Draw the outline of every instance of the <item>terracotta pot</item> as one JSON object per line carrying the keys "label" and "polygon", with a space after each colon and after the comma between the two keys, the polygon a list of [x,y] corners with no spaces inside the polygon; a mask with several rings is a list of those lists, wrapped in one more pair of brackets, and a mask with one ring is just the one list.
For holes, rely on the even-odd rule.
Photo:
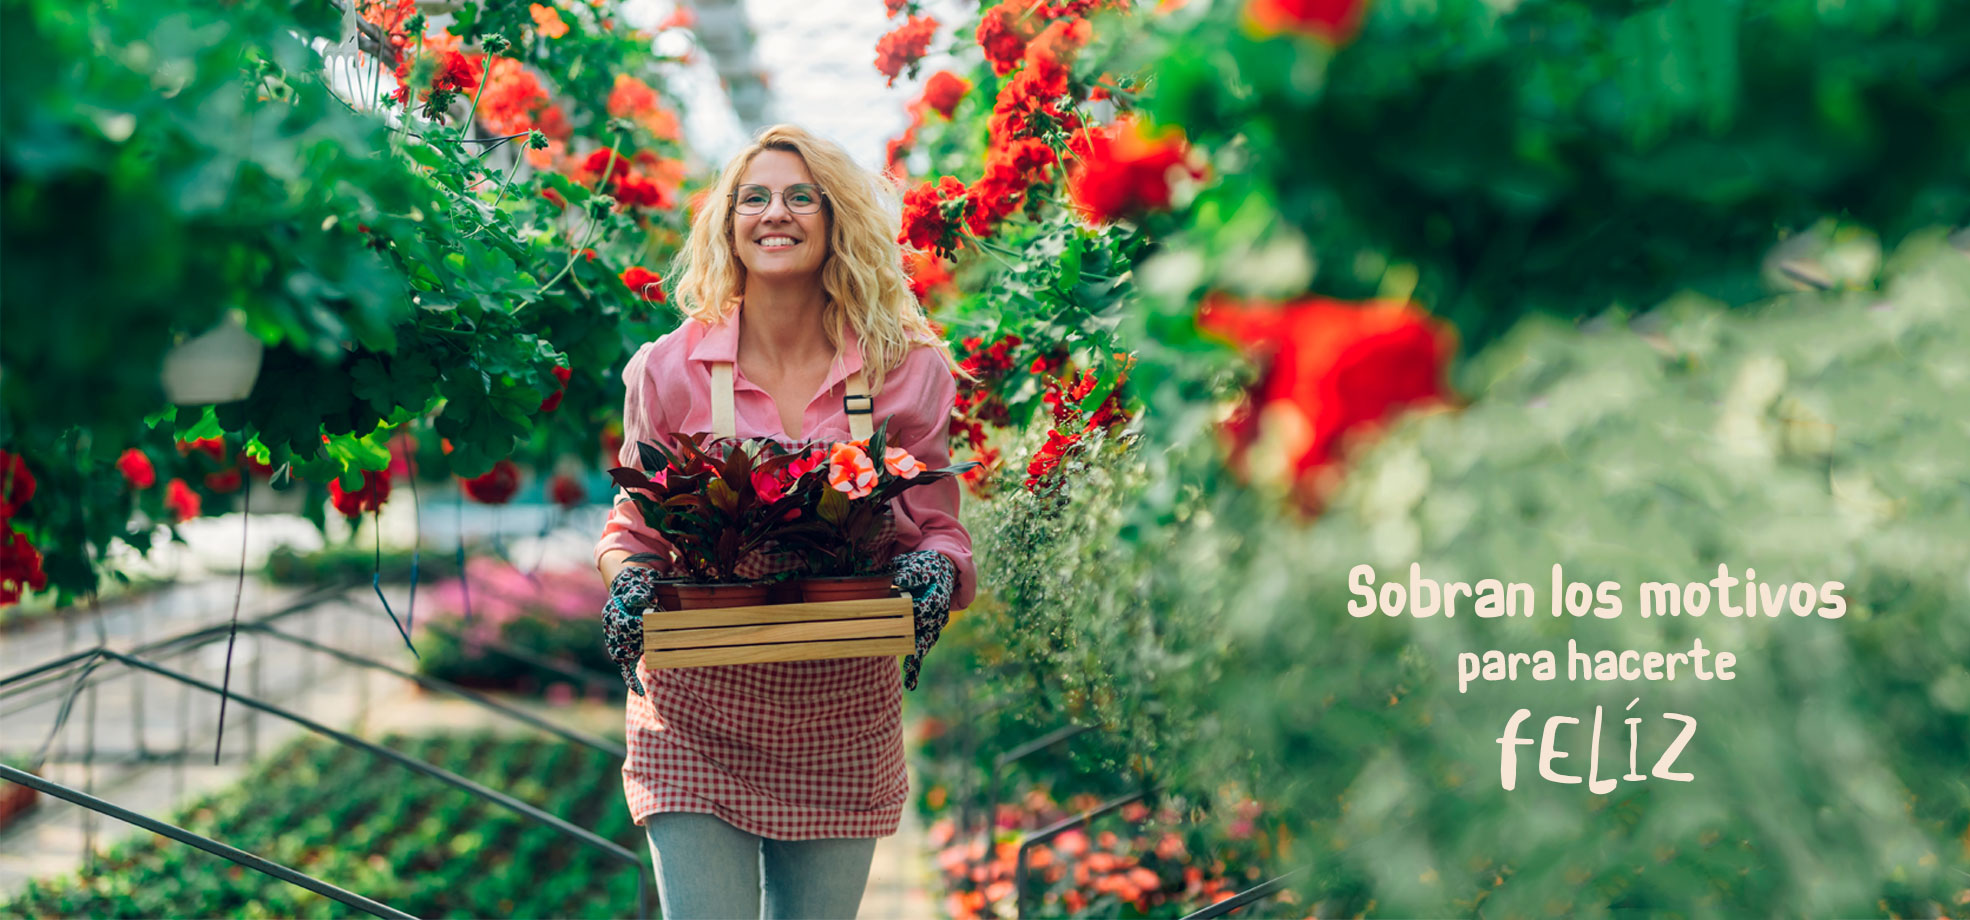
{"label": "terracotta pot", "polygon": [[676,610],[681,609],[678,591],[678,587],[681,582],[675,581],[658,581],[655,586],[655,594],[661,610]]}
{"label": "terracotta pot", "polygon": [[761,605],[765,603],[768,586],[762,583],[725,584],[680,583],[675,586],[677,605],[675,609],[684,610],[725,608]]}
{"label": "terracotta pot", "polygon": [[798,603],[803,600],[802,592],[799,581],[783,581],[768,585],[766,604],[773,605]]}
{"label": "terracotta pot", "polygon": [[890,574],[812,578],[801,581],[802,599],[806,602],[817,602],[887,598],[893,595],[895,591]]}

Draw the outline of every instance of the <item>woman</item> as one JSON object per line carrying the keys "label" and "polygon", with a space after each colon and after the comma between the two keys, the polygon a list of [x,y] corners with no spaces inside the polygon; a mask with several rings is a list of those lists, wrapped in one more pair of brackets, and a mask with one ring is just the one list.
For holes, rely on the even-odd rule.
{"label": "woman", "polygon": [[[958,521],[959,485],[948,479],[896,499],[896,582],[916,596],[917,652],[905,659],[906,680],[888,657],[652,670],[642,667],[640,612],[653,603],[654,570],[624,563],[632,553],[664,550],[665,543],[627,500],[617,502],[596,551],[599,570],[612,586],[604,620],[611,650],[629,683],[625,790],[634,819],[646,828],[656,857],[662,914],[667,918],[854,917],[864,889],[877,837],[894,834],[907,796],[899,701],[952,607],[964,608],[974,592],[969,536]],[[850,439],[844,400],[852,386],[873,396],[874,421],[887,420],[890,439],[933,467],[948,465],[947,429],[955,398],[954,364],[909,289],[896,241],[901,217],[882,179],[856,165],[839,146],[791,125],[769,127],[725,168],[694,222],[674,296],[689,318],[676,330],[641,348],[628,364],[622,464],[637,465],[636,442],[714,429],[712,387],[730,385],[733,434],[792,442]]]}

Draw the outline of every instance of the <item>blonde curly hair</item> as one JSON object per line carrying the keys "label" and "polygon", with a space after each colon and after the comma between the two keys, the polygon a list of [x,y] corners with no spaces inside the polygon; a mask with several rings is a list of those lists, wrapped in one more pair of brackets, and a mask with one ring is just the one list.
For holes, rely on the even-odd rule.
{"label": "blonde curly hair", "polygon": [[832,346],[841,347],[843,324],[853,329],[859,340],[871,393],[879,392],[885,377],[903,362],[914,345],[934,347],[953,370],[963,374],[910,288],[902,259],[900,201],[888,181],[860,166],[837,144],[790,123],[761,129],[753,143],[727,163],[694,219],[688,241],[676,259],[674,301],[686,316],[714,326],[730,317],[744,288],[746,270],[733,248],[733,192],[755,156],[770,149],[798,154],[823,193],[829,251],[821,270],[821,282],[828,300],[823,322]]}

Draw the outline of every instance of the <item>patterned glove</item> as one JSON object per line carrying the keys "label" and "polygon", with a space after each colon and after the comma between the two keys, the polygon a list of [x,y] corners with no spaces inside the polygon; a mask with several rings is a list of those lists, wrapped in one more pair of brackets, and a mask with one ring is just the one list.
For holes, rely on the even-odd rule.
{"label": "patterned glove", "polygon": [[915,653],[904,658],[904,684],[906,689],[915,690],[922,659],[937,640],[948,621],[951,600],[958,576],[956,565],[946,556],[936,551],[925,550],[905,553],[896,557],[893,564],[894,583],[914,597]]}
{"label": "patterned glove", "polygon": [[645,694],[637,675],[637,667],[643,652],[643,613],[646,608],[656,608],[655,590],[656,574],[652,569],[641,566],[625,566],[610,584],[611,596],[602,610],[605,645],[608,654],[618,665],[628,687],[640,697]]}

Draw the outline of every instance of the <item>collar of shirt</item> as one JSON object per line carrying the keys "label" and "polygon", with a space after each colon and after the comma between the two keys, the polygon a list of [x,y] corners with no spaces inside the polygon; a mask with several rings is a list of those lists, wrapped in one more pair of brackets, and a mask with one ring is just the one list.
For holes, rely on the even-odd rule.
{"label": "collar of shirt", "polygon": [[[759,389],[743,379],[743,374],[738,371],[737,354],[742,307],[737,305],[726,320],[716,325],[708,325],[703,336],[689,351],[689,360],[706,364],[729,362],[734,365],[735,387]],[[837,359],[831,363],[830,371],[818,393],[817,398],[830,393],[850,375],[863,369],[863,362],[858,336],[850,324],[843,322],[842,337]]]}

